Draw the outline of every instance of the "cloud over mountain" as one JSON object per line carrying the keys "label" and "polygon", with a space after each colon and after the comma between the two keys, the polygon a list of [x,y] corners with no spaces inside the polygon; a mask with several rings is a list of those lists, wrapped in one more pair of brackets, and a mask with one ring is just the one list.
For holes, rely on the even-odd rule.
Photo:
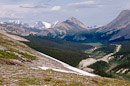
{"label": "cloud over mountain", "polygon": [[61,9],[61,6],[55,6],[50,9],[53,11],[57,11]]}
{"label": "cloud over mountain", "polygon": [[94,8],[101,7],[105,6],[101,4],[96,1],[90,0],[88,1],[79,2],[73,3],[67,5],[71,7],[84,8]]}

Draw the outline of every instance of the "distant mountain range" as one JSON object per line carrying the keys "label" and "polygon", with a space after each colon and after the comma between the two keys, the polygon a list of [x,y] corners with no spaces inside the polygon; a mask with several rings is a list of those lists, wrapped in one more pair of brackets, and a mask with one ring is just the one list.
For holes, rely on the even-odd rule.
{"label": "distant mountain range", "polygon": [[91,29],[75,18],[73,17],[66,20],[62,22],[57,21],[53,23],[49,23],[44,21],[39,21],[34,24],[35,25],[30,25],[22,22],[18,20],[11,20],[7,22],[0,22],[0,26],[2,27],[6,27],[7,31],[11,32],[12,33],[20,35],[25,36],[32,34],[35,34],[43,36],[48,36],[50,37],[62,39],[72,41],[76,40],[77,41],[81,41],[85,42],[90,40],[88,39],[99,40],[104,40],[104,39],[109,41],[120,40],[126,40],[130,39],[130,10],[123,10],[118,17],[108,24],[104,26],[100,27],[96,27],[96,26],[92,29]]}
{"label": "distant mountain range", "polygon": [[76,19],[77,18],[71,17],[73,18],[70,18],[65,21],[61,22],[57,24],[52,28],[45,29],[39,34],[45,36],[50,36],[56,38],[61,38],[62,39],[66,37],[64,36],[72,35],[76,34],[76,33],[84,31],[88,31],[88,29],[83,23]]}
{"label": "distant mountain range", "polygon": [[59,22],[60,21],[56,21],[52,23],[50,23],[43,21],[39,21],[35,23],[33,27],[32,25],[32,28],[35,28],[43,30],[46,29],[55,27]]}
{"label": "distant mountain range", "polygon": [[83,23],[76,19],[77,18],[71,17],[73,18],[70,18],[62,22],[57,21],[52,23],[50,23],[43,21],[39,21],[34,24],[35,25],[30,25],[22,22],[19,20],[10,20],[7,22],[0,22],[0,26],[3,27],[5,27],[7,30],[8,31],[12,33],[20,35],[25,36],[32,34],[35,34],[45,36],[50,36],[50,37],[63,39],[67,36],[72,36],[76,34],[76,33],[83,32],[87,32],[88,30],[88,29]]}

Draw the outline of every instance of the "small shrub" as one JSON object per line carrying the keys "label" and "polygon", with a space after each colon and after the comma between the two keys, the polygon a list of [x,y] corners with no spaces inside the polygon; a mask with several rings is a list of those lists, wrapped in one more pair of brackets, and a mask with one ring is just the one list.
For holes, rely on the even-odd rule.
{"label": "small shrub", "polygon": [[40,85],[40,83],[37,79],[31,78],[27,78],[23,80],[22,79],[19,83],[18,81],[18,85],[23,86],[36,85]]}
{"label": "small shrub", "polygon": [[19,54],[23,55],[24,57],[25,58],[33,60],[37,59],[36,58],[35,56],[29,55],[30,54],[20,52]]}
{"label": "small shrub", "polygon": [[34,85],[39,85],[41,83],[37,80],[32,78],[27,78],[25,81],[26,83]]}
{"label": "small shrub", "polygon": [[0,58],[11,59],[18,59],[18,56],[15,55],[11,53],[4,51],[0,50]]}
{"label": "small shrub", "polygon": [[45,82],[49,82],[52,81],[52,78],[48,77],[44,79]]}

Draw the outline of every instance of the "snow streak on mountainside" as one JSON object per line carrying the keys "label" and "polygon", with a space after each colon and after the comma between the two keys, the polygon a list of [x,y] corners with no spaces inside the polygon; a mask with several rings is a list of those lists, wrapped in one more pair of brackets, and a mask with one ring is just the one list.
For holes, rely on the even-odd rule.
{"label": "snow streak on mountainside", "polygon": [[8,23],[19,24],[23,24],[22,21],[18,20],[9,20]]}
{"label": "snow streak on mountainside", "polygon": [[51,27],[53,28],[61,22],[58,21],[54,21],[56,22],[53,22]]}
{"label": "snow streak on mountainside", "polygon": [[[85,71],[79,69],[71,66],[61,61],[49,56],[42,53],[39,53],[42,55],[56,61],[56,62],[60,63],[66,68],[72,71],[68,71],[69,72],[67,73],[74,73],[87,76],[91,76],[92,77],[97,76],[97,75],[89,73]],[[38,68],[44,69],[46,67],[40,67]],[[68,72],[66,71],[61,70],[57,70],[57,71],[61,71],[66,72]],[[54,68],[50,68],[48,69],[52,69]],[[57,69],[53,69],[55,70]]]}
{"label": "snow streak on mountainside", "polygon": [[37,22],[36,22],[34,26],[35,28],[44,29],[51,28],[51,23],[50,23],[43,21],[39,21]]}

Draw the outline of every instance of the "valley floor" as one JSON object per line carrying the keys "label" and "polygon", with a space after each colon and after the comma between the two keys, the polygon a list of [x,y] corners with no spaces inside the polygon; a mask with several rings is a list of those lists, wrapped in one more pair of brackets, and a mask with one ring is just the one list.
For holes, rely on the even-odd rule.
{"label": "valley floor", "polygon": [[[119,52],[121,48],[122,45],[117,45],[116,43],[116,48],[114,52],[112,53],[110,53],[99,59],[89,58],[85,60],[82,60],[79,65],[83,67],[85,67],[90,66],[90,65],[95,63],[99,61],[103,61],[109,63],[110,60],[113,59],[111,56]],[[93,50],[96,48],[92,49]],[[81,67],[81,69],[82,69],[82,68]]]}

